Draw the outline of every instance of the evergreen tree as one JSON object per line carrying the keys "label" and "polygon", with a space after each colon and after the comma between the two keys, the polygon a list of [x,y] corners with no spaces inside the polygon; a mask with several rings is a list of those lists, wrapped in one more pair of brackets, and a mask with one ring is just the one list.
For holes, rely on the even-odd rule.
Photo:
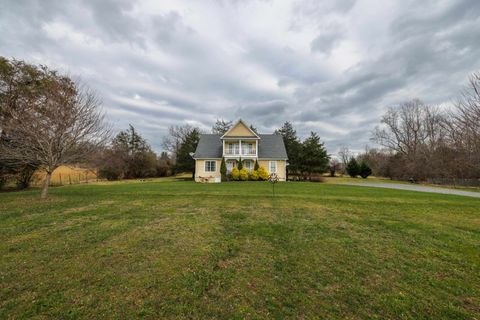
{"label": "evergreen tree", "polygon": [[232,121],[226,121],[223,119],[217,119],[216,122],[212,128],[212,133],[216,134],[221,135],[225,134],[232,126]]}
{"label": "evergreen tree", "polygon": [[144,138],[140,136],[132,125],[130,124],[128,129],[117,134],[117,136],[113,139],[112,144],[115,149],[123,151],[130,156],[134,154],[149,151],[151,151],[150,147]]}
{"label": "evergreen tree", "polygon": [[291,123],[286,121],[281,128],[276,130],[275,133],[276,134],[282,135],[286,150],[288,158],[287,177],[290,172],[291,173],[299,172],[301,163],[300,155],[302,148],[301,143]]}
{"label": "evergreen tree", "polygon": [[157,161],[156,156],[146,141],[136,130],[132,125],[129,125],[129,129],[119,132],[112,142],[112,148],[105,153],[103,163],[100,167],[101,172],[103,172],[105,177],[109,176],[112,180],[112,176],[130,178],[142,178],[156,175],[156,169]]}
{"label": "evergreen tree", "polygon": [[184,138],[182,139],[180,147],[177,155],[176,164],[176,172],[192,172],[192,176],[194,177],[195,169],[195,161],[191,155],[196,150],[200,137],[200,132],[198,128],[193,128],[190,132],[186,134]]}
{"label": "evergreen tree", "polygon": [[346,169],[347,173],[353,178],[359,175],[360,173],[360,167],[358,163],[354,157],[352,157],[348,163]]}
{"label": "evergreen tree", "polygon": [[241,157],[240,157],[238,162],[237,167],[239,170],[243,169],[243,165]]}
{"label": "evergreen tree", "polygon": [[372,174],[372,170],[365,161],[362,161],[359,168],[359,175],[363,178],[365,179]]}
{"label": "evergreen tree", "polygon": [[259,167],[258,160],[257,159],[255,160],[254,169],[256,171],[258,171]]}
{"label": "evergreen tree", "polygon": [[329,157],[323,143],[320,141],[320,137],[315,133],[311,132],[310,136],[302,142],[301,162],[301,166],[302,171],[307,172],[309,176],[313,173],[323,173],[327,171],[329,162]]}
{"label": "evergreen tree", "polygon": [[220,169],[221,177],[222,181],[226,181],[227,179],[227,169],[225,159],[223,156],[222,159]]}

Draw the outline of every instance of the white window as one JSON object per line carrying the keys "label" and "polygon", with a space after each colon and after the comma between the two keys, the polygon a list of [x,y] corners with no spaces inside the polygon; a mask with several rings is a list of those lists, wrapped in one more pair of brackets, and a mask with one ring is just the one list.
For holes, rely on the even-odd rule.
{"label": "white window", "polygon": [[229,143],[228,146],[228,150],[227,154],[239,154],[239,144],[235,143]]}
{"label": "white window", "polygon": [[277,162],[275,161],[270,161],[269,166],[269,172],[272,173],[276,173],[277,169]]}
{"label": "white window", "polygon": [[216,170],[216,161],[211,160],[207,160],[206,162],[205,160],[205,172],[215,172]]}
{"label": "white window", "polygon": [[254,154],[254,144],[252,143],[248,143],[247,154],[252,155],[250,154]]}
{"label": "white window", "polygon": [[248,170],[252,169],[251,168],[251,161],[247,160],[246,162],[245,160],[245,168]]}

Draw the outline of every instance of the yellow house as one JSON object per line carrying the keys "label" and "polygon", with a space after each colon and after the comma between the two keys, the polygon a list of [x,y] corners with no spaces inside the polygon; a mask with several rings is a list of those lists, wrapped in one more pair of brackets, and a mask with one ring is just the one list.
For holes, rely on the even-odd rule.
{"label": "yellow house", "polygon": [[281,135],[269,134],[257,134],[246,124],[241,119],[223,135],[213,134],[204,134],[200,135],[200,139],[196,150],[193,156],[195,160],[195,181],[200,182],[221,182],[221,177],[220,168],[222,157],[224,157],[227,165],[227,172],[231,171],[238,163],[241,159],[244,168],[248,171],[253,170],[256,159],[259,165],[264,167],[270,173],[276,173],[281,181],[285,181],[286,177],[287,155],[282,137]]}

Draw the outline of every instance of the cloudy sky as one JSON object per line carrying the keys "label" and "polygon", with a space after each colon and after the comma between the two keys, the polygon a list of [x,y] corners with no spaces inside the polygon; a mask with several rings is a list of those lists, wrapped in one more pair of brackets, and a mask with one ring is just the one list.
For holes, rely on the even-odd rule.
{"label": "cloudy sky", "polygon": [[242,118],[256,126],[262,134],[271,132],[285,121],[290,120],[302,137],[312,130],[318,132],[332,154],[341,144],[360,151],[368,143],[372,130],[387,107],[412,98],[419,98],[428,103],[448,105],[465,84],[469,73],[480,69],[480,0],[414,0],[270,0],[144,0],[105,0],[67,1],[0,0],[0,55],[45,64],[79,78],[97,91],[102,98],[109,118],[116,130],[126,128],[130,122],[147,138],[157,152],[161,150],[161,141],[169,125],[188,123],[209,131],[216,118],[235,119]]}

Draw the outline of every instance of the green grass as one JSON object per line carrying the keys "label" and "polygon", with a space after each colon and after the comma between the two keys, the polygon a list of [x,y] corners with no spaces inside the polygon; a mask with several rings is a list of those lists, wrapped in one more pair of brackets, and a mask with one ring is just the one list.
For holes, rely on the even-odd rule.
{"label": "green grass", "polygon": [[261,318],[390,319],[479,319],[480,310],[480,199],[436,194],[330,184],[298,183],[281,183],[276,186],[277,197],[272,200],[270,184],[257,182],[209,184],[169,181],[151,181],[92,184],[53,188],[49,200],[40,201],[37,190],[0,194],[0,318],[146,318],[195,318],[256,319]]}

